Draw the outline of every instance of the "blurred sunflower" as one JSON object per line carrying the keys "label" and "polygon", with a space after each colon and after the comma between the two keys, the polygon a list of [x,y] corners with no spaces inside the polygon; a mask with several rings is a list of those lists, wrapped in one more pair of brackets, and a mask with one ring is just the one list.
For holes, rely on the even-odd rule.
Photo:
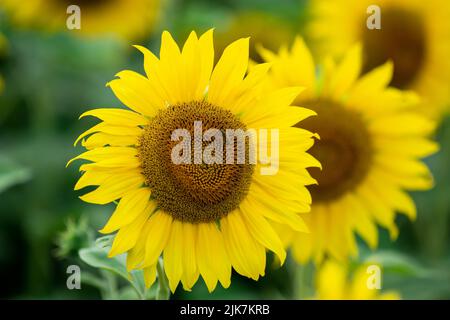
{"label": "blurred sunflower", "polygon": [[432,187],[433,180],[428,168],[419,159],[434,153],[439,147],[426,137],[435,129],[435,123],[412,111],[418,99],[415,93],[403,91],[387,86],[391,79],[393,71],[392,63],[387,63],[360,77],[362,62],[361,46],[354,46],[337,65],[329,58],[318,74],[311,54],[301,38],[297,38],[291,50],[282,47],[278,55],[262,48],[261,53],[266,60],[272,62],[271,77],[274,86],[301,85],[309,88],[294,103],[315,110],[319,116],[302,121],[302,127],[319,134],[320,138],[310,151],[322,164],[323,170],[310,169],[312,176],[318,180],[318,186],[310,186],[313,202],[311,213],[306,218],[311,234],[295,234],[284,231],[285,242],[292,243],[293,254],[299,262],[304,263],[311,259],[320,262],[327,254],[339,259],[357,255],[354,230],[373,248],[377,247],[378,237],[376,223],[388,229],[393,240],[398,236],[398,230],[395,224],[396,211],[400,211],[412,219],[416,217],[416,209],[412,199],[404,190],[424,190]]}
{"label": "blurred sunflower", "polygon": [[278,50],[283,43],[287,43],[292,41],[294,37],[292,31],[285,21],[268,14],[258,11],[245,11],[234,15],[226,29],[222,31],[218,31],[216,37],[216,52],[222,52],[223,50],[233,39],[243,37],[251,37],[252,41],[250,48],[250,58],[255,61],[262,62],[261,58],[256,50],[255,45],[261,44],[266,48],[272,50]]}
{"label": "blurred sunflower", "polygon": [[351,279],[348,278],[348,267],[331,260],[327,260],[320,268],[315,278],[316,294],[315,299],[324,300],[396,300],[401,299],[397,292],[391,291],[380,293],[379,289],[373,288],[369,288],[368,284],[369,278],[372,275],[367,272],[367,266],[361,266],[355,270]]}
{"label": "blurred sunflower", "polygon": [[[419,107],[424,113],[436,118],[449,110],[450,92],[449,88],[450,76],[450,63],[448,59],[450,55],[450,4],[447,0],[432,0],[428,1],[414,0],[342,0],[334,1],[314,0],[310,3],[313,19],[309,30],[310,36],[317,42],[319,54],[323,55],[332,54],[342,55],[347,48],[357,42],[362,42],[364,46],[364,60],[363,71],[367,71],[384,63],[389,59],[393,61],[395,68],[391,83],[395,88],[416,90],[422,97],[424,101]],[[367,12],[369,5],[378,5],[381,10],[381,29],[369,30],[366,25],[366,20],[371,15]]]}
{"label": "blurred sunflower", "polygon": [[150,32],[159,16],[161,4],[163,0],[28,0],[25,6],[21,1],[11,0],[3,0],[0,5],[9,13],[13,22],[20,26],[29,27],[38,27],[47,30],[62,30],[66,29],[66,22],[71,13],[67,13],[68,7],[72,5],[79,6],[81,13],[81,29],[76,31],[84,35],[114,34],[127,39],[135,39],[143,37]]}
{"label": "blurred sunflower", "polygon": [[[163,32],[159,59],[144,47],[137,47],[144,55],[145,77],[132,71],[121,71],[109,85],[118,98],[132,110],[112,109],[97,109],[86,112],[82,116],[95,116],[103,121],[81,135],[78,139],[88,151],[73,159],[85,159],[93,162],[79,167],[84,173],[76,185],[76,190],[89,186],[99,186],[95,190],[81,197],[84,201],[97,204],[106,204],[121,199],[115,211],[101,232],[110,233],[119,230],[112,245],[110,257],[127,252],[127,269],[144,269],[147,286],[155,281],[155,269],[159,256],[163,253],[165,270],[172,292],[181,281],[187,291],[194,285],[201,274],[209,290],[213,290],[219,280],[224,287],[230,286],[231,266],[240,274],[256,280],[265,273],[266,249],[274,251],[283,263],[286,254],[281,241],[268,221],[275,221],[301,232],[307,230],[299,213],[309,211],[311,199],[305,184],[315,183],[305,168],[319,165],[317,161],[305,151],[314,143],[311,132],[291,126],[315,113],[310,110],[290,105],[300,91],[297,87],[270,91],[264,90],[269,66],[265,64],[258,65],[244,78],[248,66],[249,39],[241,39],[228,46],[214,68],[213,34],[211,29],[199,38],[192,31],[181,51],[168,32]],[[280,139],[279,172],[275,175],[263,175],[260,171],[262,164],[173,164],[171,154],[176,142],[170,138],[175,129],[192,127],[196,120],[202,121],[203,131],[210,129],[279,128]]]}

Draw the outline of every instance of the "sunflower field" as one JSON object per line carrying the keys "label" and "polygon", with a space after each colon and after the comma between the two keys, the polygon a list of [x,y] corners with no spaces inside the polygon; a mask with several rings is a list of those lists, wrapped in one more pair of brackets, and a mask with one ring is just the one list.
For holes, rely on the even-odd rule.
{"label": "sunflower field", "polygon": [[0,0],[0,299],[190,300],[219,299],[277,300],[450,299],[450,5],[447,0],[131,0]]}

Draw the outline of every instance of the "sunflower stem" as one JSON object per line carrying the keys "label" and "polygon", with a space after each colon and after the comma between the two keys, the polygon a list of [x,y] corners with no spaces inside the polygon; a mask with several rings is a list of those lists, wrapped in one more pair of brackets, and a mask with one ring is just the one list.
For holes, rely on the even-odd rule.
{"label": "sunflower stem", "polygon": [[157,264],[157,272],[159,285],[156,296],[156,300],[169,300],[170,296],[170,290],[167,277],[166,276],[164,270],[163,264],[163,260],[161,259],[160,258]]}
{"label": "sunflower stem", "polygon": [[108,271],[104,270],[100,270],[105,280],[106,285],[102,293],[103,299],[108,300],[114,300],[118,299],[117,284],[117,280],[113,274],[112,274]]}
{"label": "sunflower stem", "polygon": [[314,266],[310,263],[304,265],[297,265],[295,272],[295,299],[308,299],[312,297],[314,292],[313,284],[314,272]]}

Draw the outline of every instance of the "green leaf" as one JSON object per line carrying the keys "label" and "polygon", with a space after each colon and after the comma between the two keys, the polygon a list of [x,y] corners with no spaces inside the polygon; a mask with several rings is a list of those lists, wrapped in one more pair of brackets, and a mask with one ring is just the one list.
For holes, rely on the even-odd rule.
{"label": "green leaf", "polygon": [[423,277],[428,276],[429,272],[414,259],[406,255],[397,252],[391,251],[380,251],[371,255],[370,255],[363,260],[367,263],[374,263],[378,264],[382,267],[384,272],[394,273],[400,275],[406,276]]}
{"label": "green leaf", "polygon": [[[87,248],[79,250],[79,255],[82,261],[92,267],[108,271],[126,280],[136,292],[140,299],[144,299],[146,296],[146,289],[144,281],[143,270],[134,270],[129,273],[126,268],[125,259],[123,255],[111,258],[108,257],[109,248],[107,247],[100,248],[97,246],[93,247]],[[102,239],[103,237],[96,240],[96,242],[102,243],[107,240],[111,239]]]}
{"label": "green leaf", "polygon": [[129,287],[127,287],[120,290],[119,289],[118,298],[120,300],[135,300],[140,298],[141,297],[137,296],[136,292],[133,288]]}
{"label": "green leaf", "polygon": [[90,248],[85,248],[80,250],[79,253],[81,260],[92,267],[107,270],[129,281],[129,276],[124,263],[120,261],[118,257],[110,258],[108,256],[108,248],[103,248],[92,247]]}
{"label": "green leaf", "polygon": [[6,190],[12,186],[28,181],[31,177],[31,171],[27,168],[25,168],[16,164],[12,161],[4,157],[0,157],[0,193]]}
{"label": "green leaf", "polygon": [[100,237],[95,240],[95,245],[99,248],[103,248],[110,247],[112,244],[114,237],[114,235],[108,235]]}

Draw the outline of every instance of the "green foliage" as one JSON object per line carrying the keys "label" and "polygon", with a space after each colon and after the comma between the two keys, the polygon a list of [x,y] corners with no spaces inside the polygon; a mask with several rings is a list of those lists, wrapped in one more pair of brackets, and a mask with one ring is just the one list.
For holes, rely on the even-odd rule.
{"label": "green foliage", "polygon": [[2,156],[0,156],[0,193],[17,184],[23,183],[27,181],[31,178],[31,171],[27,168],[20,166],[13,161]]}
{"label": "green foliage", "polygon": [[144,280],[143,270],[135,270],[128,272],[126,268],[125,257],[121,255],[111,258],[107,256],[110,249],[111,237],[107,236],[98,239],[92,246],[85,248],[79,250],[79,256],[82,262],[93,268],[100,270],[100,273],[82,273],[82,282],[93,286],[97,288],[101,291],[104,298],[115,299],[156,299],[159,291],[157,284],[150,288],[146,288]]}

